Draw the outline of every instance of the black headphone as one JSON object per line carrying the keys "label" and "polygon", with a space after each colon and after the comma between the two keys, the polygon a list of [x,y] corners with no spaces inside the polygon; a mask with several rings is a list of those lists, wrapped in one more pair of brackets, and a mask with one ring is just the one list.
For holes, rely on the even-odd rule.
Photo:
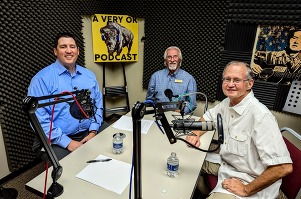
{"label": "black headphone", "polygon": [[[119,42],[120,38],[119,37],[120,31],[114,26],[113,26],[117,32],[116,41]],[[100,31],[101,33],[101,37],[104,42],[105,40],[105,32],[104,34],[103,29],[102,27]]]}

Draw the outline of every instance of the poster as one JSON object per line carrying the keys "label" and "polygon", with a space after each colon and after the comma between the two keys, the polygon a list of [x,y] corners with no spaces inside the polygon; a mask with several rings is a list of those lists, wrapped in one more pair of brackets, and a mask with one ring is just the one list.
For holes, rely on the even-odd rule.
{"label": "poster", "polygon": [[300,79],[301,73],[301,31],[298,27],[290,26],[259,26],[258,29],[254,46],[251,67],[255,75],[255,79],[262,81],[289,84],[294,80]]}
{"label": "poster", "polygon": [[112,15],[96,14],[92,16],[92,32],[93,46],[94,62],[138,62],[138,20],[137,18],[125,15]]}

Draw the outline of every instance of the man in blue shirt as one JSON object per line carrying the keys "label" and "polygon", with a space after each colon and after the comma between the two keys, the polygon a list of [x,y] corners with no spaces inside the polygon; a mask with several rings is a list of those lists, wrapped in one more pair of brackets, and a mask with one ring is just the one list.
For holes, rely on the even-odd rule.
{"label": "man in blue shirt", "polygon": [[[47,137],[47,139],[51,131],[51,145],[56,155],[59,160],[78,148],[83,144],[93,138],[99,131],[103,121],[102,115],[103,107],[102,94],[95,76],[93,72],[83,67],[76,64],[79,53],[79,49],[77,41],[74,35],[70,33],[60,33],[55,38],[53,47],[54,53],[57,58],[55,62],[38,72],[31,80],[28,90],[28,96],[38,97],[59,94],[66,92],[71,92],[75,90],[89,89],[92,92],[90,96],[95,107],[95,116],[88,119],[76,119],[69,113],[70,106],[67,102],[56,104],[53,112],[52,129],[51,128],[52,108],[54,105],[38,108],[35,113]],[[55,99],[43,100],[43,103],[51,101]]]}
{"label": "man in blue shirt", "polygon": [[[187,72],[181,69],[180,68],[182,61],[182,54],[180,49],[175,46],[171,46],[166,49],[164,55],[164,62],[165,68],[156,72],[152,75],[149,83],[147,92],[146,99],[155,99],[156,102],[165,102],[182,100],[187,102],[184,110],[186,114],[193,111],[197,105],[196,100],[196,96],[195,92],[197,91],[196,81],[195,81],[194,77]],[[190,93],[192,95],[185,95]]]}

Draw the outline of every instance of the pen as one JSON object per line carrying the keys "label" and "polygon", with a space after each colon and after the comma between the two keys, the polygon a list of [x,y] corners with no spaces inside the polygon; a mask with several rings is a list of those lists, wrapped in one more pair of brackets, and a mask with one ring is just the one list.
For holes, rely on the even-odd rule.
{"label": "pen", "polygon": [[91,163],[100,162],[105,162],[113,160],[109,158],[106,159],[102,159],[92,160],[87,161],[87,163]]}

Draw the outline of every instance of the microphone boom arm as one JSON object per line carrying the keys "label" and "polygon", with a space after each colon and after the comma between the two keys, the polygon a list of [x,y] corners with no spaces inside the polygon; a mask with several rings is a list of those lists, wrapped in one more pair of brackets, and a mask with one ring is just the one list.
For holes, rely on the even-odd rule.
{"label": "microphone boom arm", "polygon": [[56,98],[73,94],[81,94],[85,93],[89,91],[87,88],[82,90],[78,90],[73,92],[53,95],[39,97],[27,96],[23,101],[22,108],[29,120],[32,127],[44,149],[48,159],[51,163],[53,167],[52,174],[51,174],[53,181],[52,185],[49,188],[47,192],[48,197],[52,198],[59,196],[63,193],[63,186],[56,182],[61,177],[63,169],[58,160],[53,150],[50,145],[42,127],[35,113],[35,111],[39,108],[60,103],[70,101],[75,99],[73,98],[67,98],[55,100],[51,102],[43,103],[39,103],[39,101],[47,99]]}

